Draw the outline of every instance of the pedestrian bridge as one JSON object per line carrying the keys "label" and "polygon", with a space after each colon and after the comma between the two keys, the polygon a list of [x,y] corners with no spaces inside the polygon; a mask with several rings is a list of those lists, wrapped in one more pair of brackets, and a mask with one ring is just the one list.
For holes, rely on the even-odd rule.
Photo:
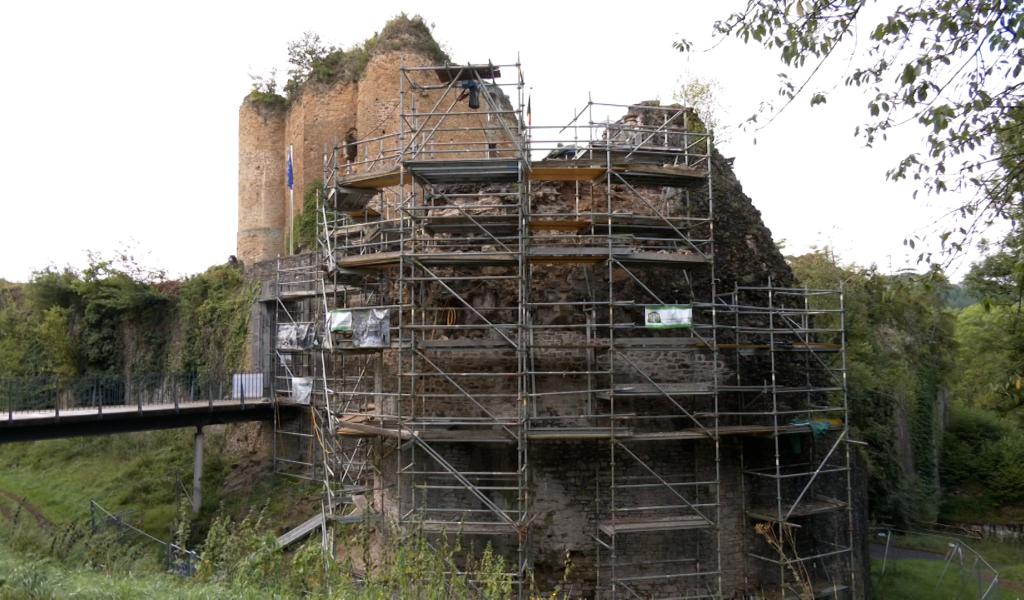
{"label": "pedestrian bridge", "polygon": [[0,378],[0,443],[191,427],[251,421],[270,421],[275,413],[262,373],[244,373],[221,378],[174,375],[150,375],[130,377],[98,376],[68,380],[51,377]]}

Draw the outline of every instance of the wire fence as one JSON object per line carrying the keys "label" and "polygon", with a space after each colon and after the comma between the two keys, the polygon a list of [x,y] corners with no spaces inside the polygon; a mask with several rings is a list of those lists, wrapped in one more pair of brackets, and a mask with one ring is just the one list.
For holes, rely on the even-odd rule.
{"label": "wire fence", "polygon": [[942,543],[945,548],[941,573],[934,583],[934,591],[937,597],[946,586],[955,585],[961,590],[968,590],[980,600],[986,600],[998,597],[999,583],[999,574],[996,568],[962,538],[928,532],[903,530],[893,528],[882,527],[870,529],[874,543],[884,544],[879,576],[884,580],[889,569],[891,576],[899,576],[891,570],[890,563],[896,559],[893,549],[902,547],[899,540],[900,536],[923,536]]}
{"label": "wire fence", "polygon": [[90,526],[93,533],[103,530],[113,530],[119,532],[123,539],[133,537],[154,543],[162,547],[164,556],[166,570],[184,577],[192,576],[195,572],[199,558],[197,553],[172,542],[161,540],[140,529],[128,521],[133,513],[114,513],[90,499]]}

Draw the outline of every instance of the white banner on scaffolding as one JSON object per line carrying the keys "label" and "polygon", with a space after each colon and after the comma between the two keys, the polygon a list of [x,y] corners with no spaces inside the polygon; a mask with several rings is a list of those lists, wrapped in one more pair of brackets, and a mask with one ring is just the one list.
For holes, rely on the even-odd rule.
{"label": "white banner on scaffolding", "polygon": [[654,329],[689,328],[692,324],[692,307],[689,305],[652,305],[645,307],[645,328]]}
{"label": "white banner on scaffolding", "polygon": [[293,377],[291,380],[291,388],[292,400],[296,403],[306,405],[310,404],[310,400],[313,386],[313,379],[310,377]]}

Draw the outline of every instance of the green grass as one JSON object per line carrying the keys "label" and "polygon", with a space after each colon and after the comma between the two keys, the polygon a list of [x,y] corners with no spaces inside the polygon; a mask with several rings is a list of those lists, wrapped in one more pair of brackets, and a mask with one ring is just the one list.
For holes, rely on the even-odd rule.
{"label": "green grass", "polygon": [[[48,519],[60,524],[80,521],[88,517],[91,498],[112,511],[127,511],[134,515],[133,521],[154,536],[166,539],[176,512],[176,479],[191,482],[192,458],[192,430],[174,430],[148,433],[60,440],[0,446],[0,489],[25,498],[44,513]],[[208,435],[204,483],[215,491],[222,483],[228,466],[223,459],[223,435]],[[214,512],[218,506],[216,493],[205,496],[204,511]]]}
{"label": "green grass", "polygon": [[43,599],[73,598],[86,600],[97,599],[131,599],[140,598],[165,599],[250,598],[254,599],[274,597],[257,589],[246,590],[230,589],[220,585],[190,582],[186,585],[176,576],[157,573],[135,572],[114,572],[74,567],[33,555],[18,555],[0,544],[0,600]]}
{"label": "green grass", "polygon": [[[179,477],[191,488],[193,430],[182,429],[154,432],[0,445],[0,490],[25,498],[58,526],[88,520],[89,501],[94,500],[112,511],[130,513],[132,522],[155,537],[167,540],[176,514],[176,482]],[[230,515],[243,515],[251,508],[260,508],[267,503],[267,516],[284,526],[293,525],[311,513],[318,487],[276,477],[268,470],[254,474],[255,480],[249,493],[221,494],[225,480],[235,464],[225,450],[225,433],[213,427],[206,429],[203,507],[193,528],[197,540],[203,535],[213,517],[221,508]]]}
{"label": "green grass", "polygon": [[[885,575],[881,574],[882,561],[873,559],[871,569],[873,598],[880,600],[895,600],[976,599],[980,596],[977,580],[966,576],[962,582],[958,572],[952,568],[942,577],[944,561],[916,560],[901,560],[888,562]],[[1008,589],[1000,589],[998,593],[988,596],[994,600],[1011,600],[1021,597]],[[983,590],[987,582],[982,582]]]}

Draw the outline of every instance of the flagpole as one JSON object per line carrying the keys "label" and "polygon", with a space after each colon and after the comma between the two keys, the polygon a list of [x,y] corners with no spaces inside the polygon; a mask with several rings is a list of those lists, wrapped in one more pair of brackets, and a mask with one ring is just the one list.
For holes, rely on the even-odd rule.
{"label": "flagpole", "polygon": [[288,150],[287,162],[288,168],[289,205],[289,216],[288,221],[289,225],[288,234],[288,255],[294,254],[294,185],[292,177],[293,169],[293,147],[290,143]]}

